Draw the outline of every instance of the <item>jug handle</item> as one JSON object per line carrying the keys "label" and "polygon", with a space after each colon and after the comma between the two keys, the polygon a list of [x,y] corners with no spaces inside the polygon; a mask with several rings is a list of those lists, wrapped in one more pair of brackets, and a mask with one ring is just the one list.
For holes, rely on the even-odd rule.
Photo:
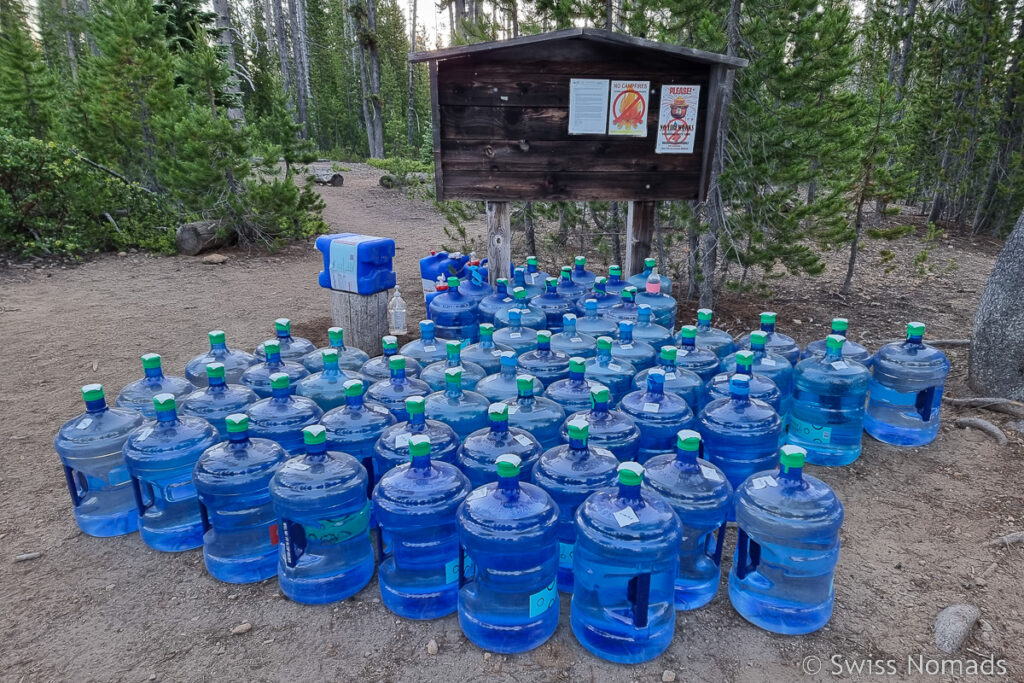
{"label": "jug handle", "polygon": [[367,491],[367,498],[372,500],[372,494],[376,480],[372,455],[362,458],[361,463],[366,471],[368,476]]}
{"label": "jug handle", "polygon": [[79,487],[78,483],[75,479],[75,472],[68,465],[63,465],[64,472],[68,488],[74,507],[78,507],[81,503],[81,494],[84,493]]}
{"label": "jug handle", "polygon": [[305,533],[301,525],[290,520],[282,518],[279,523],[283,535],[282,540],[285,553],[285,565],[290,568],[296,566],[300,557],[304,552],[306,538]]}
{"label": "jug handle", "polygon": [[142,517],[153,504],[152,500],[147,504],[144,499],[140,480],[136,476],[131,476],[131,480],[133,492],[139,516]]}
{"label": "jug handle", "polygon": [[917,412],[923,421],[928,422],[931,416],[933,403],[934,403],[935,387],[933,386],[918,392],[915,401],[915,407]]}
{"label": "jug handle", "polygon": [[648,624],[648,619],[651,573],[643,573],[635,576],[629,580],[627,591],[627,598],[631,605],[633,613],[633,622],[635,627],[640,628],[645,628]]}
{"label": "jug handle", "polygon": [[198,500],[198,503],[200,511],[200,517],[203,531],[204,535],[207,531],[209,531],[212,525],[210,523],[208,510],[205,504],[200,500]]}
{"label": "jug handle", "polygon": [[742,580],[751,572],[755,570],[759,563],[760,559],[760,545],[749,538],[749,537],[741,527],[738,531],[736,573],[737,578]]}
{"label": "jug handle", "polygon": [[707,537],[708,542],[713,536],[716,539],[713,552],[708,552],[707,546],[709,543],[705,546],[705,554],[714,562],[716,566],[720,566],[725,537],[727,532],[727,523],[723,522],[718,529]]}
{"label": "jug handle", "polygon": [[[384,540],[384,527],[378,523],[377,528],[377,538],[378,564],[382,564],[384,561],[394,553],[385,551]],[[396,569],[397,567],[397,555],[396,557]]]}
{"label": "jug handle", "polygon": [[460,542],[459,546],[458,567],[458,587],[461,588],[469,581],[465,571],[465,565],[466,555],[464,547]]}

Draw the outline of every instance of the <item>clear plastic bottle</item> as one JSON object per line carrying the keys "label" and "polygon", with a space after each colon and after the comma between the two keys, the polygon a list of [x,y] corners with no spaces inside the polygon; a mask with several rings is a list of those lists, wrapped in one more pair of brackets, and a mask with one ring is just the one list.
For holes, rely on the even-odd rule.
{"label": "clear plastic bottle", "polygon": [[[712,401],[700,414],[697,421],[697,429],[701,434],[704,444],[704,457],[723,471],[734,489],[738,488],[751,474],[777,466],[778,448],[782,434],[782,421],[771,405],[749,397],[750,379],[744,375],[736,375],[730,379],[730,398]],[[734,521],[734,510],[729,510],[729,520]]]}
{"label": "clear plastic bottle", "polygon": [[671,643],[675,631],[674,583],[678,573],[682,529],[679,518],[669,503],[658,494],[641,486],[645,469],[636,462],[619,464],[617,487],[605,488],[590,495],[579,507],[576,514],[577,535],[574,556],[574,589],[571,607],[571,625],[576,638],[584,648],[602,658],[619,663],[637,663],[650,660],[662,653]]}
{"label": "clear plastic bottle", "polygon": [[586,361],[585,366],[585,375],[588,380],[593,380],[605,386],[610,390],[611,402],[616,405],[630,389],[631,378],[636,374],[636,369],[628,362],[613,359],[612,354],[613,340],[609,337],[598,337],[597,344],[597,353],[595,357]]}
{"label": "clear plastic bottle", "polygon": [[602,447],[612,452],[620,462],[635,461],[639,453],[640,431],[635,421],[621,410],[611,408],[609,391],[603,388],[592,390],[592,408],[570,415],[561,428],[561,437],[563,442],[568,442],[568,422],[581,418],[589,424],[589,441],[592,445]]}
{"label": "clear plastic bottle", "polygon": [[368,354],[361,350],[354,347],[345,346],[343,327],[329,327],[328,331],[329,345],[311,352],[303,357],[302,364],[311,373],[323,371],[323,352],[329,349],[337,351],[337,360],[340,370],[359,372],[361,367],[369,358]]}
{"label": "clear plastic bottle", "polygon": [[543,272],[543,277],[537,278],[535,282],[529,279],[526,269],[522,268],[515,268],[513,272],[513,287],[520,287],[524,289],[528,298],[541,294],[545,289],[545,282],[548,275]]}
{"label": "clear plastic bottle", "polygon": [[641,433],[638,454],[636,460],[642,464],[652,457],[671,451],[679,428],[688,429],[693,428],[695,421],[694,413],[684,399],[671,392],[666,392],[664,388],[665,374],[662,370],[656,368],[651,370],[646,379],[646,387],[627,394],[619,404],[619,409],[634,420]]}
{"label": "clear plastic bottle", "polygon": [[[370,383],[383,379],[387,379],[391,377],[390,358],[398,354],[398,342],[396,337],[390,335],[382,337],[382,355],[371,358],[362,365],[359,371],[365,376]],[[419,363],[411,358],[406,357],[405,367],[406,377],[418,377],[422,369]]]}
{"label": "clear plastic bottle", "polygon": [[[842,355],[844,359],[856,361],[870,368],[871,352],[863,346],[847,338],[848,322],[847,318],[833,318],[831,325],[831,334],[843,337],[845,341],[842,350]],[[802,352],[800,358],[805,359],[811,357],[823,357],[827,351],[827,341],[823,339],[818,339],[809,343]]]}
{"label": "clear plastic bottle", "polygon": [[923,342],[925,327],[924,323],[912,322],[907,325],[907,341],[883,346],[873,357],[867,413],[864,422],[864,428],[870,435],[883,442],[895,445],[914,446],[930,443],[936,437],[939,426],[941,401],[945,382],[950,370],[949,361],[941,350]]}
{"label": "clear plastic bottle", "polygon": [[601,313],[605,319],[617,324],[621,321],[626,321],[635,322],[638,318],[638,308],[635,302],[636,288],[628,286],[621,290],[619,303],[604,309]]}
{"label": "clear plastic bottle", "polygon": [[660,283],[660,291],[665,294],[671,295],[672,291],[672,282],[669,278],[659,273],[657,269],[657,264],[654,258],[649,257],[644,259],[644,270],[628,278],[628,284],[637,287],[638,291],[644,289],[650,277],[655,274]]}
{"label": "clear plastic bottle", "polygon": [[490,286],[482,269],[474,265],[467,266],[468,276],[465,281],[459,285],[459,292],[473,300],[475,306],[479,307],[480,302],[488,296],[494,293],[494,289]]}
{"label": "clear plastic bottle", "polygon": [[405,370],[406,360],[404,356],[396,355],[389,358],[389,364],[391,371],[391,376],[385,380],[380,380],[370,385],[367,391],[368,399],[386,407],[393,414],[397,421],[404,421],[408,419],[408,415],[405,410],[405,399],[411,396],[426,396],[432,392],[429,385],[420,379],[407,377]]}
{"label": "clear plastic bottle", "polygon": [[537,257],[532,255],[527,257],[526,261],[527,265],[525,273],[525,279],[527,284],[533,286],[543,286],[547,279],[551,277],[549,273],[539,270]]}
{"label": "clear plastic bottle", "polygon": [[296,383],[294,394],[312,399],[324,412],[346,404],[344,384],[351,379],[357,379],[364,382],[366,387],[366,378],[361,373],[347,369],[340,369],[337,360],[338,352],[332,348],[322,351],[323,359],[322,370],[303,378]]}
{"label": "clear plastic bottle", "polygon": [[406,399],[406,411],[409,416],[408,421],[394,424],[384,430],[374,445],[373,470],[374,480],[379,481],[383,474],[399,465],[410,461],[410,439],[415,436],[427,436],[430,440],[433,460],[455,464],[460,444],[459,437],[449,425],[436,420],[427,420],[425,416],[425,398],[417,396]]}
{"label": "clear plastic bottle", "polygon": [[257,362],[253,354],[237,349],[229,349],[226,344],[226,334],[220,330],[209,331],[210,350],[194,357],[185,365],[185,378],[195,386],[200,387],[206,386],[206,366],[211,363],[220,363],[224,366],[226,382],[232,384],[238,383],[244,370]]}
{"label": "clear plastic bottle", "polygon": [[577,301],[586,293],[588,289],[575,282],[572,277],[572,268],[568,266],[563,266],[556,288],[557,293],[570,303],[570,307],[574,307]]}
{"label": "clear plastic bottle", "polygon": [[161,355],[149,352],[141,357],[144,373],[143,377],[128,384],[120,391],[114,403],[117,407],[135,410],[148,419],[154,419],[156,415],[153,405],[153,398],[159,394],[170,393],[177,399],[182,399],[198,388],[183,377],[163,375]]}
{"label": "clear plastic bottle", "polygon": [[670,392],[685,400],[695,416],[703,406],[702,399],[705,393],[704,383],[698,375],[691,371],[677,365],[676,360],[678,349],[673,346],[662,346],[659,353],[658,364],[653,368],[645,370],[636,374],[633,380],[634,389],[641,389],[647,387],[647,378],[652,371],[657,369],[664,373],[664,391]]}
{"label": "clear plastic bottle", "polygon": [[610,294],[617,297],[621,294],[622,290],[630,284],[622,277],[622,271],[620,265],[611,265],[609,268],[609,274],[606,285],[606,291]]}
{"label": "clear plastic bottle", "polygon": [[[483,396],[492,403],[515,397],[519,394],[516,379],[520,373],[518,367],[518,361],[514,352],[507,351],[501,353],[500,360],[501,368],[498,374],[489,375],[478,382],[475,391]],[[545,389],[538,379],[534,385],[535,393],[542,393]]]}
{"label": "clear plastic bottle", "polygon": [[369,485],[372,490],[373,483],[372,476],[374,472],[373,459],[375,446],[379,438],[388,427],[396,423],[395,418],[387,408],[375,402],[365,400],[363,383],[358,380],[350,380],[345,383],[346,405],[325,412],[320,421],[326,430],[329,447],[334,450],[342,449],[360,462],[371,479]]}
{"label": "clear plastic bottle", "polygon": [[677,300],[669,294],[662,293],[660,279],[656,273],[652,273],[647,279],[644,289],[639,289],[634,299],[637,305],[645,304],[650,306],[655,322],[670,330],[674,329],[676,318]]}
{"label": "clear plastic bottle", "polygon": [[599,316],[607,309],[619,303],[621,299],[620,292],[612,294],[607,291],[607,278],[603,277],[598,277],[594,282],[592,289],[579,299],[576,303],[576,311],[581,315],[586,315],[586,301],[593,299]]}
{"label": "clear plastic bottle", "polygon": [[461,368],[448,368],[445,373],[446,382],[444,390],[429,394],[425,401],[425,413],[428,418],[443,422],[451,427],[461,439],[487,425],[487,410],[491,401],[475,391],[461,389]]}
{"label": "clear plastic bottle", "polygon": [[204,451],[220,440],[214,427],[201,418],[177,415],[175,396],[162,392],[153,398],[156,420],[144,422],[130,434],[122,449],[137,506],[139,531],[143,541],[153,549],[166,552],[175,552],[200,547],[203,542],[203,528],[196,491],[192,477],[193,467]]}
{"label": "clear plastic bottle", "polygon": [[435,323],[435,333],[438,338],[458,340],[469,336],[475,343],[477,321],[476,314],[477,301],[459,292],[460,280],[456,277],[449,277],[447,281],[448,290],[438,295],[431,300],[428,307],[428,315]]}
{"label": "clear plastic bottle", "polygon": [[530,374],[518,375],[516,380],[518,393],[517,397],[503,400],[509,407],[508,412],[510,425],[522,429],[532,434],[545,449],[554,447],[560,443],[559,429],[565,418],[565,411],[561,406],[551,400],[535,394],[534,386],[537,380]]}
{"label": "clear plastic bottle", "polygon": [[825,357],[812,357],[799,362],[794,371],[792,404],[787,423],[787,442],[807,450],[807,462],[819,465],[839,466],[851,463],[859,457],[870,374],[862,364],[852,360],[845,360],[842,355],[844,338],[838,335],[830,335],[827,339],[828,348]]}
{"label": "clear plastic bottle", "polygon": [[619,331],[618,338],[612,342],[611,352],[612,358],[621,363],[629,363],[637,372],[653,367],[658,356],[653,346],[644,342],[634,340],[633,335],[634,322],[623,320],[618,323]]}
{"label": "clear plastic bottle", "polygon": [[379,481],[373,492],[374,515],[379,526],[379,584],[382,602],[389,610],[402,617],[421,620],[439,618],[457,610],[460,548],[455,520],[457,509],[471,490],[470,482],[455,465],[432,458],[430,438],[423,434],[411,435],[408,447],[410,455],[406,462],[388,471]]}
{"label": "clear plastic bottle", "polygon": [[199,502],[204,532],[203,553],[207,571],[216,579],[230,583],[250,583],[264,580],[277,575],[279,531],[269,492],[270,479],[288,456],[277,443],[267,439],[251,438],[248,434],[248,418],[243,414],[232,414],[226,418],[227,439],[207,449],[194,466],[193,477]]}
{"label": "clear plastic bottle", "polygon": [[[766,334],[765,346],[768,351],[783,356],[794,366],[800,359],[800,348],[793,338],[776,331],[776,312],[764,312],[760,314],[761,323],[760,330]],[[751,347],[751,335],[747,334],[736,341],[736,348],[742,349]]]}
{"label": "clear plastic bottle", "polygon": [[638,309],[638,317],[633,328],[633,336],[634,340],[650,344],[655,350],[667,345],[674,345],[674,338],[670,329],[651,321],[652,314],[650,306],[646,304],[639,304]]}
{"label": "clear plastic bottle", "polygon": [[697,330],[696,341],[697,345],[706,347],[714,351],[719,358],[723,359],[737,349],[735,342],[728,332],[711,326],[714,311],[710,309],[703,308],[697,310]]}
{"label": "clear plastic bottle", "polygon": [[369,532],[370,504],[368,497],[368,475],[362,465],[349,453],[328,449],[327,430],[320,424],[303,429],[305,453],[284,462],[271,480],[270,491],[281,537],[278,567],[279,588],[284,595],[294,601],[306,604],[324,604],[343,600],[357,593],[369,583],[374,573],[374,554]]}
{"label": "clear plastic bottle", "polygon": [[252,436],[270,439],[278,443],[291,455],[301,452],[303,445],[302,428],[317,423],[324,413],[313,400],[302,396],[293,395],[288,376],[283,373],[276,373],[270,376],[272,396],[253,403],[246,412],[249,419],[249,430]]}
{"label": "clear plastic bottle", "polygon": [[544,392],[545,397],[558,403],[565,411],[567,415],[589,409],[592,404],[591,393],[598,388],[608,390],[606,386],[585,376],[586,362],[584,358],[577,356],[570,358],[568,378],[555,381],[548,385]]}
{"label": "clear plastic bottle", "polygon": [[614,322],[607,320],[600,316],[598,308],[598,302],[592,298],[587,298],[584,302],[584,308],[583,317],[577,320],[577,332],[588,334],[595,338],[602,336],[613,338],[617,335],[617,326]]}
{"label": "clear plastic bottle", "polygon": [[[286,361],[293,361],[299,363],[305,355],[316,350],[315,345],[308,339],[291,335],[291,321],[287,318],[280,318],[275,320],[275,327],[276,339],[279,344],[279,351],[282,359]],[[265,342],[255,348],[254,355],[258,361],[266,360]]]}
{"label": "clear plastic bottle", "polygon": [[451,368],[458,368],[462,370],[461,379],[463,389],[470,390],[474,389],[479,380],[483,379],[487,374],[483,368],[475,363],[461,359],[462,347],[460,342],[448,341],[446,345],[447,356],[445,360],[436,362],[425,367],[419,378],[427,383],[432,391],[439,391],[445,388],[445,371]]}
{"label": "clear plastic bottle", "polygon": [[700,435],[695,431],[686,429],[678,431],[675,452],[656,456],[647,461],[643,485],[661,495],[675,510],[682,524],[682,538],[679,548],[679,572],[675,581],[675,609],[680,610],[694,610],[706,604],[716,595],[720,581],[722,552],[728,514],[733,505],[733,490],[722,471],[712,463],[699,458],[702,450]]}
{"label": "clear plastic bottle", "polygon": [[265,359],[245,370],[239,383],[252,389],[261,399],[272,396],[271,378],[273,374],[283,373],[288,376],[294,390],[294,384],[309,374],[305,367],[299,363],[282,360],[279,350],[279,342],[275,340],[268,340],[264,343],[265,353]]}
{"label": "clear plastic bottle", "polygon": [[729,384],[732,377],[739,375],[743,375],[749,378],[750,389],[749,398],[761,400],[771,405],[785,422],[788,403],[784,406],[781,392],[775,382],[768,377],[753,371],[754,353],[749,350],[743,350],[735,353],[733,359],[735,363],[733,372],[721,372],[708,383],[705,398],[701,403],[701,409],[713,400],[730,398],[731,394]]}
{"label": "clear plastic bottle", "polygon": [[677,367],[687,369],[698,375],[705,384],[711,381],[715,375],[719,373],[721,368],[721,363],[716,353],[709,348],[696,345],[696,339],[697,327],[690,325],[684,325],[681,329],[679,334],[680,344],[676,360]]}
{"label": "clear plastic bottle", "polygon": [[573,593],[573,554],[576,537],[575,514],[579,505],[595,490],[613,485],[616,481],[619,462],[611,452],[606,449],[588,444],[589,425],[586,421],[578,419],[567,424],[569,445],[559,445],[544,452],[533,469],[532,481],[549,493],[559,508],[558,538],[559,545],[558,589],[569,594]]}
{"label": "clear plastic bottle", "polygon": [[586,257],[582,255],[577,255],[574,260],[574,266],[572,272],[572,280],[577,284],[587,290],[591,289],[596,279],[595,273],[586,269]]}
{"label": "clear plastic bottle", "polygon": [[259,398],[253,390],[243,385],[226,383],[226,370],[223,364],[214,362],[207,365],[207,380],[203,386],[182,399],[181,414],[203,418],[215,427],[221,439],[228,437],[226,419],[231,414],[243,412]]}
{"label": "clear plastic bottle", "polygon": [[419,322],[420,338],[409,342],[402,346],[399,353],[408,359],[416,361],[419,365],[425,367],[431,363],[444,360],[446,356],[444,343],[439,343],[435,336],[434,323],[430,320],[424,320]]}
{"label": "clear plastic bottle", "polygon": [[530,309],[545,316],[545,322],[543,328],[555,332],[560,332],[562,328],[562,316],[575,310],[575,303],[557,292],[556,288],[557,282],[554,278],[549,278],[546,282],[546,291],[542,294],[533,298],[528,305]]}
{"label": "clear plastic bottle", "polygon": [[782,446],[779,470],[757,472],[736,489],[735,503],[738,532],[737,548],[729,578],[729,597],[736,611],[750,622],[771,632],[793,635],[806,634],[820,629],[831,617],[834,601],[834,570],[840,553],[840,530],[844,515],[843,506],[829,486],[812,476],[803,473],[804,451],[797,446]]}
{"label": "clear plastic bottle", "polygon": [[97,537],[109,537],[135,532],[138,527],[138,513],[123,455],[123,447],[130,434],[143,423],[143,416],[136,410],[106,406],[102,384],[88,384],[81,388],[87,411],[64,423],[55,437],[54,445],[62,464],[77,524],[84,533]]}
{"label": "clear plastic bottle", "polygon": [[493,339],[494,327],[491,323],[482,323],[479,327],[479,342],[465,347],[461,353],[463,359],[468,362],[476,363],[485,370],[485,375],[490,375],[499,372],[501,368],[500,356],[504,351],[514,352],[512,348],[503,344],[496,344]]}
{"label": "clear plastic bottle", "polygon": [[531,309],[526,290],[517,286],[513,291],[513,305],[497,312],[494,318],[494,326],[498,330],[512,326],[512,311],[518,312],[520,326],[534,330],[545,329],[547,325],[547,317],[542,311]]}
{"label": "clear plastic bottle", "polygon": [[474,432],[465,438],[458,451],[457,464],[475,488],[497,479],[495,464],[498,457],[504,454],[513,454],[521,459],[521,478],[528,480],[536,461],[545,450],[531,433],[523,429],[509,426],[508,419],[509,405],[505,403],[492,403],[488,409],[489,426]]}
{"label": "clear plastic bottle", "polygon": [[537,485],[520,481],[520,459],[514,455],[501,455],[496,462],[498,479],[474,490],[457,510],[457,525],[463,554],[460,558],[459,622],[462,632],[471,642],[488,651],[511,654],[528,651],[545,642],[556,630],[559,617],[559,602],[557,592],[558,545],[557,534],[558,509],[550,496]]}
{"label": "clear plastic bottle", "polygon": [[536,377],[545,387],[558,380],[567,378],[569,373],[569,356],[565,353],[553,350],[551,346],[552,332],[545,330],[540,330],[537,338],[538,344],[537,349],[522,353],[517,360],[523,371]]}
{"label": "clear plastic bottle", "polygon": [[489,323],[493,324],[496,314],[500,311],[509,309],[515,304],[515,300],[511,295],[508,289],[508,280],[505,278],[498,278],[496,282],[496,287],[495,292],[481,299],[478,305],[478,320],[482,323]]}
{"label": "clear plastic bottle", "polygon": [[[778,411],[781,417],[787,419],[792,401],[792,391],[793,367],[785,357],[767,350],[765,344],[767,335],[761,331],[757,331],[750,334],[749,350],[754,354],[754,358],[752,367],[754,375],[760,375],[773,381],[779,389],[781,410]],[[721,366],[721,371],[727,373],[735,372],[738,364],[738,352],[734,352],[723,360]]]}
{"label": "clear plastic bottle", "polygon": [[406,304],[401,294],[399,285],[395,284],[393,294],[387,305],[387,309],[389,329],[389,333],[393,335],[404,335],[408,333]]}
{"label": "clear plastic bottle", "polygon": [[522,326],[522,310],[513,308],[508,310],[509,324],[495,331],[493,337],[495,343],[511,347],[517,355],[536,348],[537,330]]}
{"label": "clear plastic bottle", "polygon": [[596,353],[596,337],[577,331],[577,318],[575,314],[568,313],[563,315],[562,326],[562,331],[551,336],[551,349],[565,354],[570,357],[575,356],[586,358],[594,357]]}

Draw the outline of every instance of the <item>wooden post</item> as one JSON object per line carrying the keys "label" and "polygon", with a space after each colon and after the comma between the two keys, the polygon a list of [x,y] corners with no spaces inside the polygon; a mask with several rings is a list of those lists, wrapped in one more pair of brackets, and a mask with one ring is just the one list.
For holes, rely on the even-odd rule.
{"label": "wooden post", "polygon": [[346,345],[358,348],[373,356],[380,355],[382,351],[381,338],[389,333],[387,309],[390,290],[383,290],[369,295],[365,295],[337,290],[328,290],[330,294],[332,320],[335,326],[343,327]]}
{"label": "wooden post", "polygon": [[628,205],[626,239],[627,243],[624,272],[624,278],[644,271],[644,259],[650,255],[654,229],[656,202],[652,201],[630,201]]}
{"label": "wooden post", "polygon": [[494,286],[498,278],[511,279],[511,232],[509,202],[504,201],[487,201],[486,206],[488,245],[488,261],[489,283]]}

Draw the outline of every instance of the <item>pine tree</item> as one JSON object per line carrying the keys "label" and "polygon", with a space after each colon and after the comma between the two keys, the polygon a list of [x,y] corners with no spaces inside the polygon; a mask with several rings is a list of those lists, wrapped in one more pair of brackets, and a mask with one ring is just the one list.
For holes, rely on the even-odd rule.
{"label": "pine tree", "polygon": [[40,51],[31,36],[26,9],[20,0],[0,0],[0,126],[6,126],[17,134],[25,136],[31,135],[41,139],[46,138],[53,123],[53,110],[56,94],[56,85]]}

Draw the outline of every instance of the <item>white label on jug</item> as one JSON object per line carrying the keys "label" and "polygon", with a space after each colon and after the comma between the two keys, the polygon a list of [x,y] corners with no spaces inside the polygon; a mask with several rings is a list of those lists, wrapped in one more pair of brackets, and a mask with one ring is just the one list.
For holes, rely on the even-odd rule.
{"label": "white label on jug", "polygon": [[660,411],[660,406],[658,403],[648,402],[644,404],[643,409],[644,412],[651,412],[656,413]]}
{"label": "white label on jug", "polygon": [[310,469],[310,465],[302,461],[298,461],[291,464],[289,468],[301,471],[306,471]]}
{"label": "white label on jug", "polygon": [[582,341],[583,341],[583,337],[573,337],[568,341],[575,342],[578,344]]}
{"label": "white label on jug", "polygon": [[760,364],[764,366],[772,367],[776,366],[776,362],[772,359],[768,358],[762,358]]}
{"label": "white label on jug", "polygon": [[509,338],[512,339],[517,339],[522,337],[521,333],[515,332],[509,334]]}
{"label": "white label on jug", "polygon": [[83,430],[87,428],[91,425],[93,421],[91,417],[86,417],[80,421],[76,427],[76,429]]}
{"label": "white label on jug", "polygon": [[498,357],[501,355],[502,351],[498,349],[496,349],[491,352],[492,357]]}
{"label": "white label on jug", "polygon": [[411,435],[408,433],[403,433],[396,436],[395,441],[395,448],[403,448],[408,447],[410,441]]}
{"label": "white label on jug", "polygon": [[510,415],[516,414],[519,410],[519,406],[517,404],[513,404],[508,407],[507,414]]}
{"label": "white label on jug", "polygon": [[722,481],[722,478],[718,471],[710,467],[704,465],[700,465],[701,470],[705,478],[714,481]]}
{"label": "white label on jug", "polygon": [[618,511],[613,514],[620,527],[625,527],[639,522],[639,519],[632,507],[628,506]]}
{"label": "white label on jug", "polygon": [[619,346],[622,349],[632,349],[634,345],[630,344],[623,344]]}
{"label": "white label on jug", "polygon": [[431,352],[436,350],[436,345],[425,345],[423,348],[424,351],[431,351]]}
{"label": "white label on jug", "polygon": [[769,476],[761,476],[753,479],[751,483],[754,489],[761,489],[767,487],[776,487],[777,483],[775,479]]}
{"label": "white label on jug", "polygon": [[434,280],[427,278],[421,278],[422,285],[422,289],[425,294],[436,291],[436,283]]}
{"label": "white label on jug", "polygon": [[838,360],[840,361],[835,361],[830,364],[834,369],[839,370],[847,369],[849,366],[844,360]]}
{"label": "white label on jug", "polygon": [[154,431],[153,427],[146,426],[138,434],[137,440],[140,441],[146,440]]}
{"label": "white label on jug", "polygon": [[673,370],[672,372],[666,372],[664,375],[664,379],[667,380],[671,380],[676,378],[676,374]]}
{"label": "white label on jug", "polygon": [[518,434],[513,438],[519,443],[524,446],[531,446],[532,442],[528,436],[522,434]]}

